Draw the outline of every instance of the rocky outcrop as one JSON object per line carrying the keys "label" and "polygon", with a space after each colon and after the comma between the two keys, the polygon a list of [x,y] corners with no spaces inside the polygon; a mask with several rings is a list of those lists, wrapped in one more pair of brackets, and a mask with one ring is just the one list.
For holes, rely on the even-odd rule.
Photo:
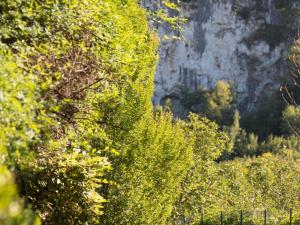
{"label": "rocky outcrop", "polygon": [[[181,103],[183,90],[195,91],[200,87],[212,88],[218,80],[225,80],[231,82],[238,95],[239,106],[247,111],[251,111],[260,100],[265,91],[271,91],[279,87],[281,77],[286,75],[288,70],[287,61],[288,47],[295,36],[299,21],[299,6],[300,0],[293,0],[289,1],[283,0],[181,0],[182,9],[181,13],[189,21],[184,25],[183,40],[164,40],[165,35],[171,36],[177,34],[165,25],[159,25],[158,30],[161,37],[160,58],[155,81],[156,86],[153,100],[155,105],[164,103],[166,97],[171,99],[175,109],[179,114],[184,110]],[[151,4],[146,1],[145,5],[152,6],[156,3],[151,0]]]}

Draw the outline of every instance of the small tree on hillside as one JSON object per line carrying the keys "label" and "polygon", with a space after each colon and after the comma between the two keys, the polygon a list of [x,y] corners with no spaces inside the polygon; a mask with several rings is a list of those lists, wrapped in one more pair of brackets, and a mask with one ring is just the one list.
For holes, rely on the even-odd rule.
{"label": "small tree on hillside", "polygon": [[300,101],[300,48],[300,38],[295,41],[295,42],[291,49],[289,59],[292,65],[291,76],[290,83],[286,85],[281,88],[282,95],[285,101],[288,105],[282,113],[283,124],[282,125],[282,131],[287,134],[293,134],[299,137],[300,133],[300,125],[299,121],[300,115],[300,109],[299,105]]}

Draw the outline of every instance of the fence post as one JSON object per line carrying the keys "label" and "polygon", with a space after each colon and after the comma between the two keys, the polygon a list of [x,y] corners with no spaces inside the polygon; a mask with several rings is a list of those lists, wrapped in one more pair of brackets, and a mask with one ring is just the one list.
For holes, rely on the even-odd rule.
{"label": "fence post", "polygon": [[223,225],[223,211],[221,211],[221,217],[220,215],[221,225]]}
{"label": "fence post", "polygon": [[290,210],[290,216],[289,214],[290,218],[290,225],[292,225],[292,215],[293,211],[291,207]]}
{"label": "fence post", "polygon": [[264,225],[267,225],[267,210],[264,210]]}
{"label": "fence post", "polygon": [[241,209],[240,214],[240,225],[243,225],[243,211]]}

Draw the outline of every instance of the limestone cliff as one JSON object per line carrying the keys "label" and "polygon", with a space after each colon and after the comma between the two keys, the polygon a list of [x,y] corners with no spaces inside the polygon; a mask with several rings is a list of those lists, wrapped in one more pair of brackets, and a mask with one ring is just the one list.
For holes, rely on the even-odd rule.
{"label": "limestone cliff", "polygon": [[[218,79],[226,80],[232,83],[238,95],[239,104],[246,110],[252,110],[264,92],[278,88],[280,79],[288,72],[287,62],[288,46],[296,35],[299,22],[299,9],[300,0],[185,0],[180,2],[182,9],[181,14],[189,20],[184,26],[183,41],[176,40],[170,41],[163,40],[165,35],[171,36],[175,33],[165,25],[157,26],[162,42],[159,50],[160,58],[155,81],[156,86],[153,100],[155,104],[163,104],[166,98],[170,98],[173,102],[175,113],[181,114],[183,110],[181,104],[182,90],[194,91],[201,87],[212,88]],[[159,1],[145,1],[144,6],[153,7]]]}

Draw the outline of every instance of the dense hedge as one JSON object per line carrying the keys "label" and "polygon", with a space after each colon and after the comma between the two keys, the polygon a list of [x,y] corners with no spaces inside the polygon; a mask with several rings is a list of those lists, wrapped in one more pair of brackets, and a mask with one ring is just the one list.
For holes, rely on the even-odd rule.
{"label": "dense hedge", "polygon": [[[225,161],[222,157],[227,156],[235,143],[240,143],[241,154],[258,145],[256,136],[247,138],[239,126],[239,117],[236,112],[233,126],[225,119],[224,114],[233,115],[232,107],[226,107],[233,102],[229,86],[221,82],[215,91],[206,93],[208,110],[201,113],[224,123],[231,139],[214,123],[205,118],[192,114],[184,121],[174,119],[167,109],[153,109],[151,100],[157,55],[158,39],[155,32],[149,29],[147,19],[168,21],[175,28],[180,17],[168,18],[165,13],[169,10],[160,10],[150,14],[141,9],[137,1],[119,0],[49,0],[45,1],[31,0],[1,0],[0,5],[0,203],[0,223],[5,225],[20,224],[39,224],[39,220],[32,211],[36,212],[44,224],[63,225],[81,224],[134,225],[200,224],[202,212],[206,212],[207,223],[215,224],[222,210],[230,212],[240,208],[249,211],[257,211],[268,208],[275,216],[270,220],[275,223],[283,220],[284,212],[290,207],[299,207],[299,181],[294,181],[299,172],[299,158],[296,147],[298,142],[294,135],[286,139],[274,137],[260,146],[261,153],[275,151],[258,157]],[[297,110],[285,113],[292,122],[297,118]],[[165,1],[167,9],[178,10],[175,4]],[[257,217],[249,218],[249,223],[258,222]]]}

